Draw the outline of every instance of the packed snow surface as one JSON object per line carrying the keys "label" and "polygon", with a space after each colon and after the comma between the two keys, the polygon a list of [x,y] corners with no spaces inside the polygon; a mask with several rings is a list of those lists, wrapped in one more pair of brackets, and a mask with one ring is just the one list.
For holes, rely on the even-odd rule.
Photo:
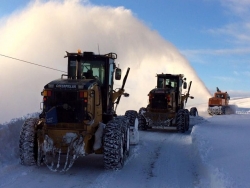
{"label": "packed snow surface", "polygon": [[244,188],[250,187],[250,181],[249,177],[250,171],[250,141],[249,137],[250,133],[250,98],[233,100],[238,107],[235,114],[209,117],[201,110],[200,116],[194,117],[190,116],[191,126],[189,131],[183,134],[170,130],[151,130],[139,132],[140,137],[138,145],[131,145],[130,155],[125,164],[122,170],[114,171],[108,171],[103,168],[102,155],[90,155],[77,159],[72,168],[65,173],[56,173],[51,171],[45,166],[24,166],[19,163],[19,152],[18,148],[19,134],[23,122],[26,117],[18,119],[14,119],[10,122],[0,125],[0,187],[6,188],[25,187],[34,187],[38,188],[51,187],[63,187],[118,188],[135,188],[180,188],[195,188],[223,187]]}

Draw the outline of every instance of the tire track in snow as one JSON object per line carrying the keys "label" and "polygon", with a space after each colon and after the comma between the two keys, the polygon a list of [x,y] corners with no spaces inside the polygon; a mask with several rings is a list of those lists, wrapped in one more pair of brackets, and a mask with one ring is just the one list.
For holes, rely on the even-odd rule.
{"label": "tire track in snow", "polygon": [[97,187],[108,188],[116,188],[118,184],[120,188],[153,188],[166,187],[177,188],[181,187],[190,188],[194,188],[197,181],[196,169],[194,163],[195,160],[192,155],[193,151],[190,133],[182,134],[174,132],[150,130],[151,131],[140,131],[140,141],[138,145],[131,147],[132,151],[122,170],[112,172],[110,171],[104,174],[101,174],[91,186],[91,188]]}
{"label": "tire track in snow", "polygon": [[153,156],[153,159],[155,159],[151,162],[150,167],[150,172],[148,174],[149,177],[146,179],[148,179],[155,176],[153,172],[153,170],[155,167],[155,163],[157,160],[160,154],[160,151],[161,147],[157,147],[155,151],[153,152],[155,152],[155,156]]}
{"label": "tire track in snow", "polygon": [[189,134],[185,134],[165,132],[158,132],[156,136],[163,142],[160,145],[160,150],[156,149],[155,151],[160,151],[155,155],[157,156],[153,164],[154,168],[152,168],[152,172],[153,176],[148,180],[147,187],[153,188],[164,187],[194,187],[194,182],[196,181],[195,172],[196,171],[193,164],[195,162],[192,158],[192,152],[191,139]]}

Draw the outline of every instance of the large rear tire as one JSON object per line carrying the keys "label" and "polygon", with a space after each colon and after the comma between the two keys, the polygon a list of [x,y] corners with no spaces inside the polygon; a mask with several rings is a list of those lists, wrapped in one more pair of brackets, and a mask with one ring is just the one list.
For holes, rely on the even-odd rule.
{"label": "large rear tire", "polygon": [[105,169],[119,170],[123,167],[125,159],[129,152],[129,133],[127,133],[129,125],[127,118],[126,118],[122,116],[118,116],[106,124],[106,126],[104,132],[104,165]]}
{"label": "large rear tire", "polygon": [[22,126],[20,134],[19,145],[20,159],[20,163],[23,165],[35,165],[37,162],[38,149],[37,142],[37,136],[35,126],[37,124],[38,120],[37,118],[29,118],[31,119],[27,119]]}

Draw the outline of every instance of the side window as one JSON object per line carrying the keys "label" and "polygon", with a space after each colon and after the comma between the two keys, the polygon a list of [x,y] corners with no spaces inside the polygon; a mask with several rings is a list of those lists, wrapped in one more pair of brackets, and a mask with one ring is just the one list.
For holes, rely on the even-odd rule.
{"label": "side window", "polygon": [[72,77],[76,77],[76,60],[70,60],[69,65],[69,70],[68,74],[72,79]]}
{"label": "side window", "polygon": [[162,78],[158,78],[157,87],[158,88],[163,88],[165,84],[164,79]]}
{"label": "side window", "polygon": [[171,86],[172,88],[176,88],[177,86],[177,82],[173,81],[171,81]]}
{"label": "side window", "polygon": [[165,85],[169,85],[170,83],[169,79],[166,79],[165,81]]}
{"label": "side window", "polygon": [[104,79],[104,75],[105,77],[104,73],[105,75],[104,67],[101,63],[98,67],[94,67],[92,68],[93,74],[94,78],[95,76],[103,85]]}
{"label": "side window", "polygon": [[[110,62],[109,76],[109,85],[112,85],[113,84],[112,81],[114,70],[114,66],[113,61],[111,64]],[[103,71],[104,71],[104,70],[103,69]]]}

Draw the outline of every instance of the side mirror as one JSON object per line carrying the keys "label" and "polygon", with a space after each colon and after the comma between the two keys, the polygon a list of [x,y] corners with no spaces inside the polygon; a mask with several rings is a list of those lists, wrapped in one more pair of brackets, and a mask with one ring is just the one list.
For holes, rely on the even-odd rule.
{"label": "side mirror", "polygon": [[187,83],[185,81],[183,84],[183,88],[186,89],[187,87]]}
{"label": "side mirror", "polygon": [[129,97],[129,94],[127,93],[123,93],[124,97]]}
{"label": "side mirror", "polygon": [[120,80],[121,78],[121,69],[120,68],[116,68],[115,75],[115,80]]}

